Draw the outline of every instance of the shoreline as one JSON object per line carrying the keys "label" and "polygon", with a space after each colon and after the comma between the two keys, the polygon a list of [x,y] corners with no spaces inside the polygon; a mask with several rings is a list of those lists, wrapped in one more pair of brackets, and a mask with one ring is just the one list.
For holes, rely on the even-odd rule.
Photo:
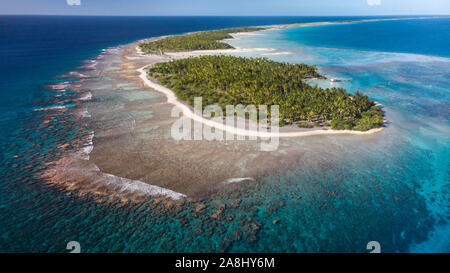
{"label": "shoreline", "polygon": [[[172,90],[160,84],[147,76],[146,68],[163,61],[156,62],[146,65],[136,70],[145,85],[165,95],[167,99],[167,102],[177,107],[182,111],[183,115],[193,120],[202,124],[237,136],[267,138],[291,138],[311,136],[322,135],[336,135],[340,134],[355,135],[371,135],[382,131],[385,127],[375,128],[366,131],[345,130],[323,129],[325,128],[299,131],[299,128],[289,128],[297,131],[283,132],[263,132],[246,129],[231,127],[223,123],[216,122],[198,115],[184,102],[180,100]],[[234,53],[264,51],[270,52],[277,50],[272,48],[242,48],[211,50],[204,50],[181,52],[167,52],[162,55],[150,54],[144,54],[139,47],[140,40],[136,48],[137,54],[142,57],[153,57],[164,58],[164,61],[170,61],[176,59],[182,59],[195,56],[210,55],[225,53]],[[168,36],[162,36],[153,38],[156,40]],[[377,107],[381,104],[376,103]],[[284,128],[280,126],[278,129]]]}
{"label": "shoreline", "polygon": [[295,132],[282,132],[274,133],[255,131],[233,127],[207,119],[194,113],[189,106],[188,106],[181,101],[172,90],[148,78],[147,75],[146,68],[153,64],[149,64],[137,69],[139,76],[147,86],[163,94],[167,97],[167,102],[177,107],[182,111],[183,115],[195,121],[207,126],[229,133],[239,136],[243,136],[265,138],[271,138],[278,137],[282,138],[311,136],[320,135],[353,134],[351,135],[370,135],[382,131],[385,127],[376,128],[366,131],[341,130],[325,129],[316,129],[307,131]]}

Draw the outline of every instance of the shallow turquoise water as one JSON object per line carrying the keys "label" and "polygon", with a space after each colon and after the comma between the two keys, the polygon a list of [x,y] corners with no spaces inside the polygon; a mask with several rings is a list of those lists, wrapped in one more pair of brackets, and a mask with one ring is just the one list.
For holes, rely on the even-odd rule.
{"label": "shallow turquoise water", "polygon": [[346,24],[324,25],[311,27],[290,29],[283,32],[289,39],[300,42],[306,45],[336,48],[356,49],[360,50],[396,52],[420,54],[450,57],[450,42],[447,36],[450,31],[450,18],[444,18],[425,20],[422,19],[410,20],[378,21],[370,22],[361,22]]}
{"label": "shallow turquoise water", "polygon": [[[439,20],[406,22],[398,22],[355,23],[347,25],[337,25],[264,31],[259,35],[250,35],[232,43],[237,46],[275,48],[277,52],[291,53],[265,56],[275,60],[299,63],[317,64],[324,75],[338,80],[334,82],[326,80],[309,82],[325,88],[339,86],[353,92],[358,89],[383,105],[388,122],[387,128],[369,143],[355,140],[354,146],[345,146],[345,140],[339,140],[344,150],[337,152],[333,149],[322,162],[323,170],[312,169],[305,172],[303,164],[298,173],[279,178],[305,185],[305,181],[327,188],[332,184],[348,197],[341,201],[331,200],[336,213],[342,214],[341,207],[347,211],[346,217],[342,216],[322,214],[312,218],[313,227],[316,220],[323,224],[317,229],[324,234],[329,234],[331,228],[346,226],[338,221],[347,221],[348,229],[335,235],[337,240],[342,240],[341,236],[359,237],[355,234],[349,235],[351,229],[364,237],[372,232],[361,227],[368,224],[373,230],[372,238],[392,247],[391,251],[450,251],[450,230],[448,222],[450,215],[450,161],[450,58],[398,53],[393,53],[406,47],[403,43],[416,37],[389,37],[391,45],[381,40],[371,46],[384,52],[368,51],[362,41],[366,39],[371,42],[370,36],[381,34],[376,30],[383,30],[382,36],[398,35],[398,29],[424,24],[439,25],[445,30],[450,24],[450,20]],[[448,36],[428,42],[429,52],[447,54]],[[433,236],[419,245],[415,244],[420,236]],[[287,219],[299,217],[295,210],[287,212]],[[422,45],[418,43],[416,53],[424,53]],[[408,51],[414,51],[416,44],[408,44]],[[340,48],[340,46],[350,47],[356,39],[354,48]],[[333,239],[333,235],[325,235],[323,239]],[[319,158],[322,156],[312,155],[308,158]],[[350,31],[358,36],[349,35]]]}

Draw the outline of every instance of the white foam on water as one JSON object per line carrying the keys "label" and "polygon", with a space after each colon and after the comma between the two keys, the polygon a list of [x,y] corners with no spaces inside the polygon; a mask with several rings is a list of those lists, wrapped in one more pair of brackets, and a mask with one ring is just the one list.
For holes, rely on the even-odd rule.
{"label": "white foam on water", "polygon": [[259,55],[265,56],[269,56],[284,55],[289,55],[294,53],[286,51],[284,52],[279,52],[267,53],[263,53]]}
{"label": "white foam on water", "polygon": [[91,116],[91,115],[87,110],[87,109],[82,110],[84,111],[80,111],[80,115],[84,118],[90,118]]}
{"label": "white foam on water", "polygon": [[[129,194],[129,193],[138,195],[159,196],[164,196],[176,200],[186,197],[186,195],[161,187],[149,184],[138,180],[134,180],[117,176],[110,174],[101,172],[97,165],[91,164],[82,170],[80,170],[64,166],[61,168],[69,172],[70,170],[77,171],[81,171],[84,173],[91,173],[92,183],[100,186],[105,185],[114,188],[117,192],[117,194]],[[86,140],[86,145],[78,152],[73,155],[74,160],[84,160],[89,161],[90,157],[90,154],[94,148],[93,141],[95,134],[93,130]]]}
{"label": "white foam on water", "polygon": [[251,177],[247,177],[243,178],[231,178],[227,179],[221,183],[226,184],[239,183],[245,181],[255,181],[255,179]]}
{"label": "white foam on water", "polygon": [[51,110],[64,109],[67,107],[63,105],[62,106],[58,106],[46,107],[39,108],[32,110],[35,111],[44,111]]}
{"label": "white foam on water", "polygon": [[92,64],[86,66],[86,68],[93,69],[95,69],[96,65],[97,67],[98,62],[95,60],[92,60],[88,61]]}
{"label": "white foam on water", "polygon": [[92,146],[94,145],[88,145],[90,146],[86,146],[82,148],[82,151],[84,155],[85,155],[83,159],[88,160],[90,159],[90,154],[92,151],[94,147]]}
{"label": "white foam on water", "polygon": [[120,177],[110,174],[102,173],[107,179],[106,184],[112,184],[119,187],[119,193],[130,193],[147,195],[152,196],[164,196],[169,197],[176,200],[186,197],[186,195],[164,188],[148,184],[144,182]]}
{"label": "white foam on water", "polygon": [[91,100],[92,98],[92,94],[93,93],[89,92],[87,93],[83,96],[79,99],[81,100]]}

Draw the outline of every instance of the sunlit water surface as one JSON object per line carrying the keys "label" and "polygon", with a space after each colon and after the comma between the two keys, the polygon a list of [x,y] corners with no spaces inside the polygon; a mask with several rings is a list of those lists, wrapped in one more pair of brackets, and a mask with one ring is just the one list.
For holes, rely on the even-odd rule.
{"label": "sunlit water surface", "polygon": [[[196,213],[192,203],[170,211],[151,202],[123,204],[88,194],[81,197],[67,190],[44,184],[38,176],[47,168],[45,164],[85,145],[92,133],[91,124],[99,125],[101,121],[91,121],[85,111],[89,106],[89,93],[107,92],[106,82],[115,80],[108,78],[94,82],[99,69],[115,69],[120,61],[121,48],[113,48],[87,62],[78,72],[34,82],[33,86],[45,89],[29,108],[24,106],[15,112],[3,111],[2,128],[12,128],[2,136],[2,177],[0,207],[0,251],[65,251],[67,241],[75,240],[81,243],[83,252],[142,252],[205,251],[338,252],[343,251],[366,252],[367,241],[379,241],[383,251],[450,251],[449,148],[449,111],[450,58],[410,54],[417,53],[448,56],[442,48],[434,52],[423,52],[423,46],[398,49],[396,44],[367,48],[367,44],[341,40],[349,36],[333,26],[319,27],[270,30],[242,36],[230,44],[242,47],[274,48],[280,55],[264,55],[274,60],[319,65],[321,73],[338,81],[318,81],[310,83],[324,87],[339,86],[352,91],[359,90],[383,105],[388,122],[384,131],[373,136],[325,136],[300,139],[280,144],[300,146],[305,151],[286,172],[269,175],[248,185],[234,185],[220,197],[205,201],[206,207],[201,213]],[[111,93],[106,102],[112,105],[131,99]],[[220,211],[220,203],[228,204],[219,221],[209,217]],[[356,25],[361,30],[358,35],[364,35],[364,27],[375,28],[368,23],[348,25],[342,31]],[[385,31],[392,28],[395,22],[384,22],[391,27],[377,27]],[[449,22],[444,20],[436,23],[445,29]],[[118,116],[110,122],[128,122]],[[247,56],[264,56],[259,53],[240,54]],[[145,33],[141,32],[133,38],[142,38]],[[165,32],[176,34],[175,28]],[[217,23],[210,28],[225,26]],[[427,48],[436,48],[436,42]],[[22,117],[15,121],[13,115]],[[76,60],[67,65],[73,67]]]}

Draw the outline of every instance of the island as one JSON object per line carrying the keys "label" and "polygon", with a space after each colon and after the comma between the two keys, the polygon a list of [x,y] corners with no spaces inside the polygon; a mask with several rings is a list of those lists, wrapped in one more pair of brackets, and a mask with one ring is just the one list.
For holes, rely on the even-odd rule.
{"label": "island", "polygon": [[250,32],[267,29],[264,27],[244,27],[240,28],[225,29],[201,32],[197,32],[183,35],[175,35],[156,40],[151,42],[138,44],[143,53],[148,54],[160,54],[163,52],[182,52],[198,50],[209,50],[232,49],[234,48],[230,45],[220,40],[233,39],[232,33]]}
{"label": "island", "polygon": [[[202,97],[206,105],[216,104],[225,109],[225,105],[279,105],[280,117],[279,126],[294,125],[300,128],[329,127],[335,130],[345,130],[366,131],[384,126],[384,112],[368,97],[357,91],[353,94],[347,93],[345,89],[339,88],[323,89],[306,83],[305,80],[313,78],[324,78],[317,71],[315,66],[272,61],[265,58],[248,58],[223,55],[207,55],[167,61],[154,64],[148,70],[148,76],[157,80],[161,84],[174,91],[178,98],[193,105],[194,97]],[[166,52],[183,52],[199,50],[233,49],[230,45],[220,41],[226,38],[232,38],[231,33],[262,30],[263,28],[246,27],[242,28],[219,30],[166,37],[162,39],[139,44],[142,53],[153,54],[162,54]]]}

